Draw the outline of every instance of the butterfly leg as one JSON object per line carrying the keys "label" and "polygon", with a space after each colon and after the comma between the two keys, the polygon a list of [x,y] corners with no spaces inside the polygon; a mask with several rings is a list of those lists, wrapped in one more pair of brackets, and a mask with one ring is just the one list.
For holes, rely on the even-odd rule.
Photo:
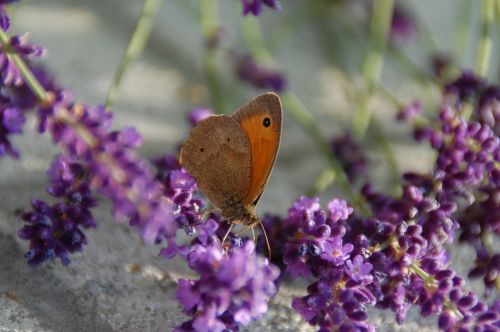
{"label": "butterfly leg", "polygon": [[[221,242],[223,248],[225,248],[224,244],[234,225],[234,223],[230,223],[230,225],[227,231],[222,240],[222,244]],[[227,252],[227,250],[224,251]]]}

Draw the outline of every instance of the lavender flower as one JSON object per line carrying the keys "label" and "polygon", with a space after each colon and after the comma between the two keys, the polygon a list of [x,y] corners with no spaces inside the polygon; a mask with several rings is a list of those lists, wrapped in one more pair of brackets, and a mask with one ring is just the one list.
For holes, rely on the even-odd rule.
{"label": "lavender flower", "polygon": [[371,283],[373,278],[370,273],[372,269],[372,265],[364,260],[360,255],[353,256],[355,246],[351,243],[344,241],[347,230],[343,223],[353,211],[344,201],[336,199],[328,203],[329,214],[322,211],[317,198],[309,199],[301,197],[289,211],[288,216],[283,222],[289,238],[284,247],[284,261],[287,266],[287,271],[295,275],[314,277],[314,282],[308,288],[308,296],[293,299],[292,307],[304,317],[311,325],[318,325],[321,330],[348,330],[352,329],[372,331],[374,327],[367,323],[366,305],[374,305],[376,301],[374,296],[367,286]]}
{"label": "lavender flower", "polygon": [[247,15],[250,13],[256,16],[258,16],[261,12],[264,5],[270,8],[277,10],[281,10],[281,5],[278,0],[241,0],[243,8],[243,15]]}
{"label": "lavender flower", "polygon": [[479,92],[484,88],[485,84],[482,79],[476,76],[473,72],[469,71],[464,71],[460,77],[453,81],[446,84],[445,91],[448,94],[454,95],[461,102],[467,101],[471,98],[476,97]]}
{"label": "lavender flower", "polygon": [[89,171],[89,182],[92,189],[108,197],[112,201],[114,217],[118,219],[125,217],[129,219],[131,224],[140,228],[145,239],[150,242],[154,242],[160,233],[167,231],[173,227],[172,213],[173,203],[162,196],[162,189],[147,162],[138,157],[134,150],[141,144],[141,136],[132,128],[126,128],[120,131],[110,131],[112,115],[101,106],[93,107],[87,107],[81,104],[72,104],[63,97],[63,92],[53,106],[46,109],[40,109],[39,114],[43,116],[40,121],[44,124],[40,129],[49,131],[54,141],[61,145],[68,155],[84,161],[85,168]]}
{"label": "lavender flower", "polygon": [[[1,81],[5,86],[13,85],[18,86],[23,83],[23,79],[17,67],[7,56],[7,52],[11,51],[6,49],[2,44],[0,47],[0,71]],[[28,41],[28,33],[21,36],[12,36],[9,41],[9,48],[13,50],[25,59],[34,58],[43,56],[45,52],[43,48],[37,45],[31,44]]]}
{"label": "lavender flower", "polygon": [[323,245],[325,251],[321,254],[321,258],[331,263],[332,265],[337,266],[343,265],[346,260],[350,257],[350,254],[354,248],[353,244],[348,243],[342,246],[342,239],[338,237],[333,238],[333,239],[325,241]]}
{"label": "lavender flower", "polygon": [[156,159],[153,163],[157,169],[157,178],[164,186],[164,196],[174,203],[173,210],[174,223],[161,234],[167,240],[167,246],[161,250],[160,255],[166,258],[172,258],[179,254],[183,256],[187,254],[188,247],[184,245],[177,245],[175,238],[178,230],[182,228],[188,236],[193,236],[197,231],[202,233],[203,242],[206,242],[207,238],[214,233],[217,227],[214,228],[213,222],[204,221],[200,218],[206,203],[198,196],[196,182],[185,170],[181,169],[176,157],[170,155],[166,155]]}
{"label": "lavender flower", "polygon": [[36,266],[47,260],[59,257],[63,264],[67,265],[70,261],[68,254],[81,251],[87,242],[83,229],[95,228],[96,224],[89,209],[98,205],[91,193],[87,180],[87,175],[82,165],[72,160],[67,156],[61,155],[54,160],[48,172],[51,185],[48,190],[49,194],[55,197],[64,199],[64,201],[50,206],[39,200],[32,200],[33,211],[25,213],[22,218],[27,222],[18,232],[19,237],[30,241],[30,248],[26,256],[29,265]]}
{"label": "lavender flower", "polygon": [[500,275],[500,253],[492,254],[485,248],[482,246],[480,246],[476,253],[476,259],[475,263],[473,267],[469,272],[468,276],[471,278],[477,278],[482,277],[484,283],[487,288],[491,290],[495,288],[498,279]]}
{"label": "lavender flower", "polygon": [[191,111],[188,116],[189,123],[190,123],[192,127],[196,126],[198,122],[212,115],[214,115],[213,114],[212,110],[205,108],[196,108]]}
{"label": "lavender flower", "polygon": [[[373,211],[371,218],[349,217],[353,210],[341,212],[346,205],[337,200],[329,203],[330,215],[322,212],[317,199],[300,198],[289,211],[289,216],[283,222],[288,239],[284,246],[284,259],[288,271],[295,275],[313,277],[314,281],[308,288],[308,295],[293,300],[292,306],[309,322],[325,330],[344,329],[373,330],[373,326],[367,323],[366,305],[376,305],[381,308],[389,308],[395,312],[397,321],[401,323],[412,304],[420,306],[423,315],[440,315],[440,327],[451,328],[478,326],[487,330],[492,329],[499,317],[487,305],[478,301],[474,294],[464,288],[464,282],[447,269],[448,262],[444,244],[452,240],[458,227],[453,215],[456,211],[456,205],[447,200],[435,205],[431,192],[436,189],[422,181],[421,188],[411,185],[406,185],[400,199],[376,193],[368,186],[363,187],[363,192]],[[416,178],[410,178],[413,183],[417,184]]]}
{"label": "lavender flower", "polygon": [[194,318],[176,328],[176,331],[206,331],[215,332],[227,330],[232,331],[237,331],[240,325],[246,326],[254,319],[261,317],[267,310],[267,302],[276,292],[276,287],[274,283],[279,274],[278,268],[268,263],[267,259],[257,256],[255,252],[255,244],[251,241],[247,241],[243,247],[233,249],[225,256],[219,241],[208,247],[200,245],[194,246],[188,256],[189,267],[201,275],[198,280],[179,280],[176,296],[183,308],[184,313]]}
{"label": "lavender flower", "polygon": [[370,280],[373,278],[370,273],[373,267],[372,263],[364,262],[362,255],[356,255],[353,260],[346,260],[346,268],[345,270],[347,274],[353,280],[357,282],[365,281]]}
{"label": "lavender flower", "polygon": [[23,219],[29,224],[19,230],[18,234],[20,238],[30,241],[30,248],[25,256],[29,265],[36,266],[47,260],[59,257],[64,265],[70,264],[70,260],[67,254],[80,251],[87,242],[86,238],[80,227],[88,228],[96,226],[90,221],[91,217],[86,212],[67,204],[61,203],[50,206],[39,200],[32,200],[33,211],[23,215]]}
{"label": "lavender flower", "polygon": [[280,92],[286,89],[287,85],[286,79],[283,73],[258,63],[250,55],[243,56],[239,55],[235,55],[235,59],[236,65],[235,70],[238,77],[242,80],[247,82],[257,88],[262,89],[270,89],[277,92]]}
{"label": "lavender flower", "polygon": [[9,138],[10,135],[22,133],[22,129],[25,121],[25,118],[22,112],[19,108],[11,107],[0,107],[0,158],[7,154],[14,158],[18,158],[19,154],[17,150],[13,147],[11,142]]}
{"label": "lavender flower", "polygon": [[408,121],[421,114],[423,109],[423,106],[421,102],[417,100],[407,105],[401,109],[398,113],[396,117],[398,121]]}
{"label": "lavender flower", "polygon": [[486,124],[494,130],[498,135],[500,128],[499,122],[500,116],[500,87],[488,83],[470,71],[464,71],[458,78],[446,84],[445,89],[446,103],[452,107],[459,109],[467,102],[474,108],[477,121],[482,124]]}
{"label": "lavender flower", "polygon": [[330,141],[331,148],[333,153],[340,162],[350,181],[355,182],[361,174],[364,174],[368,171],[369,161],[367,157],[359,145],[351,136],[348,132],[346,132],[339,136],[333,137]]}
{"label": "lavender flower", "polygon": [[478,102],[476,110],[477,112],[477,120],[482,123],[487,125],[492,128],[497,136],[500,134],[500,87],[492,85],[487,85],[480,96]]}
{"label": "lavender flower", "polygon": [[447,78],[449,74],[453,64],[453,59],[450,55],[441,53],[437,53],[432,56],[430,60],[430,64],[432,69],[432,73],[435,78],[439,80],[442,80]]}
{"label": "lavender flower", "polygon": [[[474,294],[465,289],[463,279],[457,277],[447,268],[448,260],[444,245],[452,241],[463,222],[458,209],[458,202],[471,204],[477,191],[498,186],[494,176],[497,172],[494,160],[498,154],[498,139],[487,124],[474,121],[466,121],[459,112],[464,102],[473,103],[482,94],[484,83],[475,77],[466,75],[446,86],[447,96],[442,107],[437,126],[416,129],[415,138],[429,140],[438,154],[434,171],[430,174],[408,173],[404,175],[403,196],[396,198],[374,192],[370,186],[364,186],[363,193],[373,210],[373,219],[352,219],[349,224],[351,231],[364,229],[363,248],[359,253],[370,253],[369,262],[373,267],[373,281],[368,288],[378,297],[377,307],[393,309],[398,323],[403,321],[411,303],[419,305],[423,316],[435,314],[440,316],[438,325],[445,330],[476,327],[488,330],[492,328],[491,321],[483,323],[479,317],[490,310],[484,303],[479,303]],[[482,267],[473,272],[479,276],[487,273],[489,264],[477,263]],[[489,220],[474,213],[477,209],[466,208],[473,214],[469,220]],[[384,243],[385,249],[373,253],[372,247]],[[478,241],[470,233],[463,238],[469,241]],[[494,205],[485,200],[486,211]],[[432,278],[436,279],[435,284],[428,281]],[[472,224],[470,231],[478,228]],[[489,231],[487,224],[481,224]]]}
{"label": "lavender flower", "polygon": [[83,165],[73,160],[69,157],[64,155],[59,155],[53,161],[47,173],[49,179],[50,185],[47,190],[50,195],[57,198],[64,198],[68,204],[77,204],[83,208],[87,209],[97,206],[97,202],[91,194],[88,182],[88,174]]}
{"label": "lavender flower", "polygon": [[[74,103],[71,93],[56,87],[51,80],[46,79],[42,72],[41,76],[43,85],[49,90],[48,94],[52,96],[49,103],[38,105],[37,110],[40,132],[49,131],[54,141],[62,147],[67,157],[74,161],[80,162],[85,170],[88,177],[87,182],[90,189],[103,194],[112,200],[114,213],[116,218],[125,217],[129,218],[131,224],[139,226],[145,239],[149,241],[154,241],[160,233],[172,226],[172,202],[162,196],[162,190],[147,162],[139,158],[133,150],[141,144],[141,138],[133,128],[126,128],[121,131],[110,131],[112,115],[102,107],[90,107],[80,104]],[[13,100],[24,94],[25,86],[22,84],[14,89]],[[31,53],[30,47],[24,47],[22,43],[10,42],[16,46],[18,51]]]}
{"label": "lavender flower", "polygon": [[18,2],[18,0],[0,0],[0,28],[5,31],[7,31],[9,29],[10,25],[10,20],[6,12],[5,7],[7,5],[16,2]]}
{"label": "lavender flower", "polygon": [[392,19],[391,23],[390,34],[392,40],[397,41],[407,41],[413,38],[417,34],[418,30],[417,25],[413,17],[409,13],[408,11],[399,5],[395,5],[394,7]]}
{"label": "lavender flower", "polygon": [[348,205],[346,201],[341,199],[332,199],[328,204],[328,209],[330,213],[330,220],[336,222],[340,220],[347,220],[349,216],[354,212],[353,208],[349,206]]}

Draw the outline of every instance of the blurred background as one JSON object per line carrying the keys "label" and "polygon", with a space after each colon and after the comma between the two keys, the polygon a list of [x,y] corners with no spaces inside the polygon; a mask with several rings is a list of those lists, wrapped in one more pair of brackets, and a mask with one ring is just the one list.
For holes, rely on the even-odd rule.
{"label": "blurred background", "polygon": [[[278,88],[280,94],[292,93],[311,114],[322,135],[329,140],[350,128],[364,90],[363,67],[370,44],[370,1],[298,0],[282,2],[282,11],[265,9],[259,17],[241,16],[241,2],[236,0],[171,0],[162,2],[155,15],[151,36],[139,58],[128,66],[113,107],[117,127],[134,125],[144,137],[143,155],[149,158],[176,151],[190,128],[185,116],[194,108],[203,107],[222,113],[229,113],[259,93]],[[21,258],[27,247],[15,235],[20,223],[13,211],[27,206],[33,197],[45,197],[46,169],[57,151],[46,137],[35,134],[35,124],[32,120],[26,127],[26,133],[13,140],[23,155],[21,160],[2,159],[0,169],[0,254],[0,300],[0,331],[22,330],[51,331],[77,330],[124,331],[169,329],[183,321],[181,311],[171,301],[175,287],[172,280],[186,272],[179,262],[168,262],[155,256],[158,249],[145,246],[126,226],[113,222],[106,204],[97,209],[96,216],[101,223],[98,229],[89,231],[89,248],[76,256],[71,267],[63,268],[58,264],[48,264],[37,270],[30,270]],[[374,92],[368,104],[375,121],[360,141],[367,151],[371,167],[365,171],[378,189],[390,191],[392,180],[403,172],[429,170],[434,156],[426,144],[415,144],[410,126],[394,121],[399,108],[418,100],[422,102],[425,113],[436,114],[443,82],[459,73],[461,69],[474,69],[480,30],[480,2],[463,0],[398,0],[380,82],[381,88]],[[104,103],[113,77],[141,11],[143,1],[105,0],[48,0],[41,1],[22,1],[11,15],[13,33],[30,32],[32,42],[42,45],[49,52],[43,60],[59,84],[71,89],[78,100],[90,105]],[[281,147],[275,168],[258,207],[259,214],[270,212],[283,215],[295,199],[314,190],[314,182],[327,166],[316,140],[287,113],[285,117]],[[284,290],[262,322],[255,323],[250,329],[256,331],[272,330],[295,331],[306,326],[287,306],[294,287]],[[404,326],[396,326],[391,315],[378,318],[386,331],[425,329],[434,330],[435,323],[411,315]],[[256,87],[244,74],[248,56],[276,79],[263,88]],[[499,45],[499,25],[495,23],[492,55],[487,77],[497,84],[500,78]],[[322,202],[344,194],[334,183],[321,193]],[[473,261],[470,253],[463,249],[452,258],[458,261]],[[388,148],[394,157],[392,164],[385,156]],[[379,142],[381,132],[385,138],[381,149]],[[12,300],[6,293],[18,294]]]}

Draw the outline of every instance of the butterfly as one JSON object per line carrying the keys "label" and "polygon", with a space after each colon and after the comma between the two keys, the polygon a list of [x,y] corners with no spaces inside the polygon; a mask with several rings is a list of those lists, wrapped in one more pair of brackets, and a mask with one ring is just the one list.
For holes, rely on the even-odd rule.
{"label": "butterfly", "polygon": [[282,109],[279,97],[274,93],[265,93],[255,98],[229,115],[213,115],[201,121],[192,130],[188,138],[182,146],[180,154],[180,165],[192,175],[201,191],[231,224],[228,234],[234,224],[243,224],[253,228],[257,224],[262,224],[256,213],[255,207],[261,196],[275,162],[279,147],[282,127]]}

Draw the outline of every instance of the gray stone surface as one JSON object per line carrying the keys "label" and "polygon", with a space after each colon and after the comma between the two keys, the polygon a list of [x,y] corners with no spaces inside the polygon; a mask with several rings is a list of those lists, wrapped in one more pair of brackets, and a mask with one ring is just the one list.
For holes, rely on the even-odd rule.
{"label": "gray stone surface", "polygon": [[[67,268],[55,261],[36,269],[29,268],[21,257],[27,250],[26,244],[15,236],[22,223],[16,210],[28,207],[31,198],[47,198],[45,171],[57,151],[46,136],[39,136],[34,131],[34,124],[31,120],[26,127],[26,133],[13,141],[23,154],[21,161],[0,160],[0,332],[9,331],[167,331],[183,321],[184,317],[174,298],[175,280],[190,273],[181,261],[167,261],[157,256],[158,249],[145,244],[125,225],[112,220],[109,207],[104,201],[95,213],[100,227],[88,232],[89,244],[83,253],[72,256],[73,263]],[[201,70],[201,37],[192,10],[198,1],[174,0],[164,2],[156,21],[154,33],[145,53],[130,69],[124,81],[116,107],[116,126],[133,125],[145,136],[144,156],[154,156],[174,149],[186,133],[185,112],[197,104],[203,104],[206,95]],[[60,84],[71,87],[78,99],[90,104],[103,102],[114,70],[126,45],[141,5],[141,1],[107,0],[48,0],[43,2],[27,1],[13,14],[14,32],[31,31],[33,40],[46,47],[50,52],[45,61],[57,76]],[[284,46],[277,49],[277,60],[288,70],[294,90],[314,112],[325,134],[337,132],[349,122],[354,106],[340,91],[342,87],[340,76],[321,54],[321,41],[312,28],[302,25]],[[290,118],[286,115],[282,146],[275,170],[259,206],[259,212],[268,211],[284,214],[292,201],[307,190],[315,177],[323,169],[323,162],[312,142]],[[401,169],[427,169],[432,158],[424,147],[414,147],[406,128],[396,126],[389,120],[395,109],[379,100],[375,103],[386,132],[393,141]],[[303,331],[312,330],[289,307],[292,296],[301,292],[297,286],[285,285],[271,304],[270,310],[262,320],[251,325],[248,331]],[[376,311],[369,313],[382,331],[435,331],[435,321],[420,319],[415,309],[405,325],[398,326],[390,314]],[[228,27],[228,37],[241,45],[237,18],[238,0],[221,0],[224,8],[222,16]],[[388,85],[396,86],[395,93],[405,92],[408,100],[422,92],[410,85],[400,84],[396,70],[390,70],[386,77]],[[264,14],[265,31],[274,36],[283,31],[274,28],[273,16]],[[232,106],[236,107],[257,92],[248,89],[233,98]],[[386,181],[386,166],[381,161],[373,172],[380,182]],[[457,261],[472,261],[471,253],[461,249],[452,256]],[[428,8],[434,1],[412,1],[420,13]],[[201,91],[201,100],[186,99],[186,91]],[[445,40],[449,34],[438,27],[438,38]],[[322,195],[323,202],[336,191],[331,189]],[[428,21],[434,25],[438,19],[432,16]],[[380,156],[374,151],[373,157],[380,161]]]}

